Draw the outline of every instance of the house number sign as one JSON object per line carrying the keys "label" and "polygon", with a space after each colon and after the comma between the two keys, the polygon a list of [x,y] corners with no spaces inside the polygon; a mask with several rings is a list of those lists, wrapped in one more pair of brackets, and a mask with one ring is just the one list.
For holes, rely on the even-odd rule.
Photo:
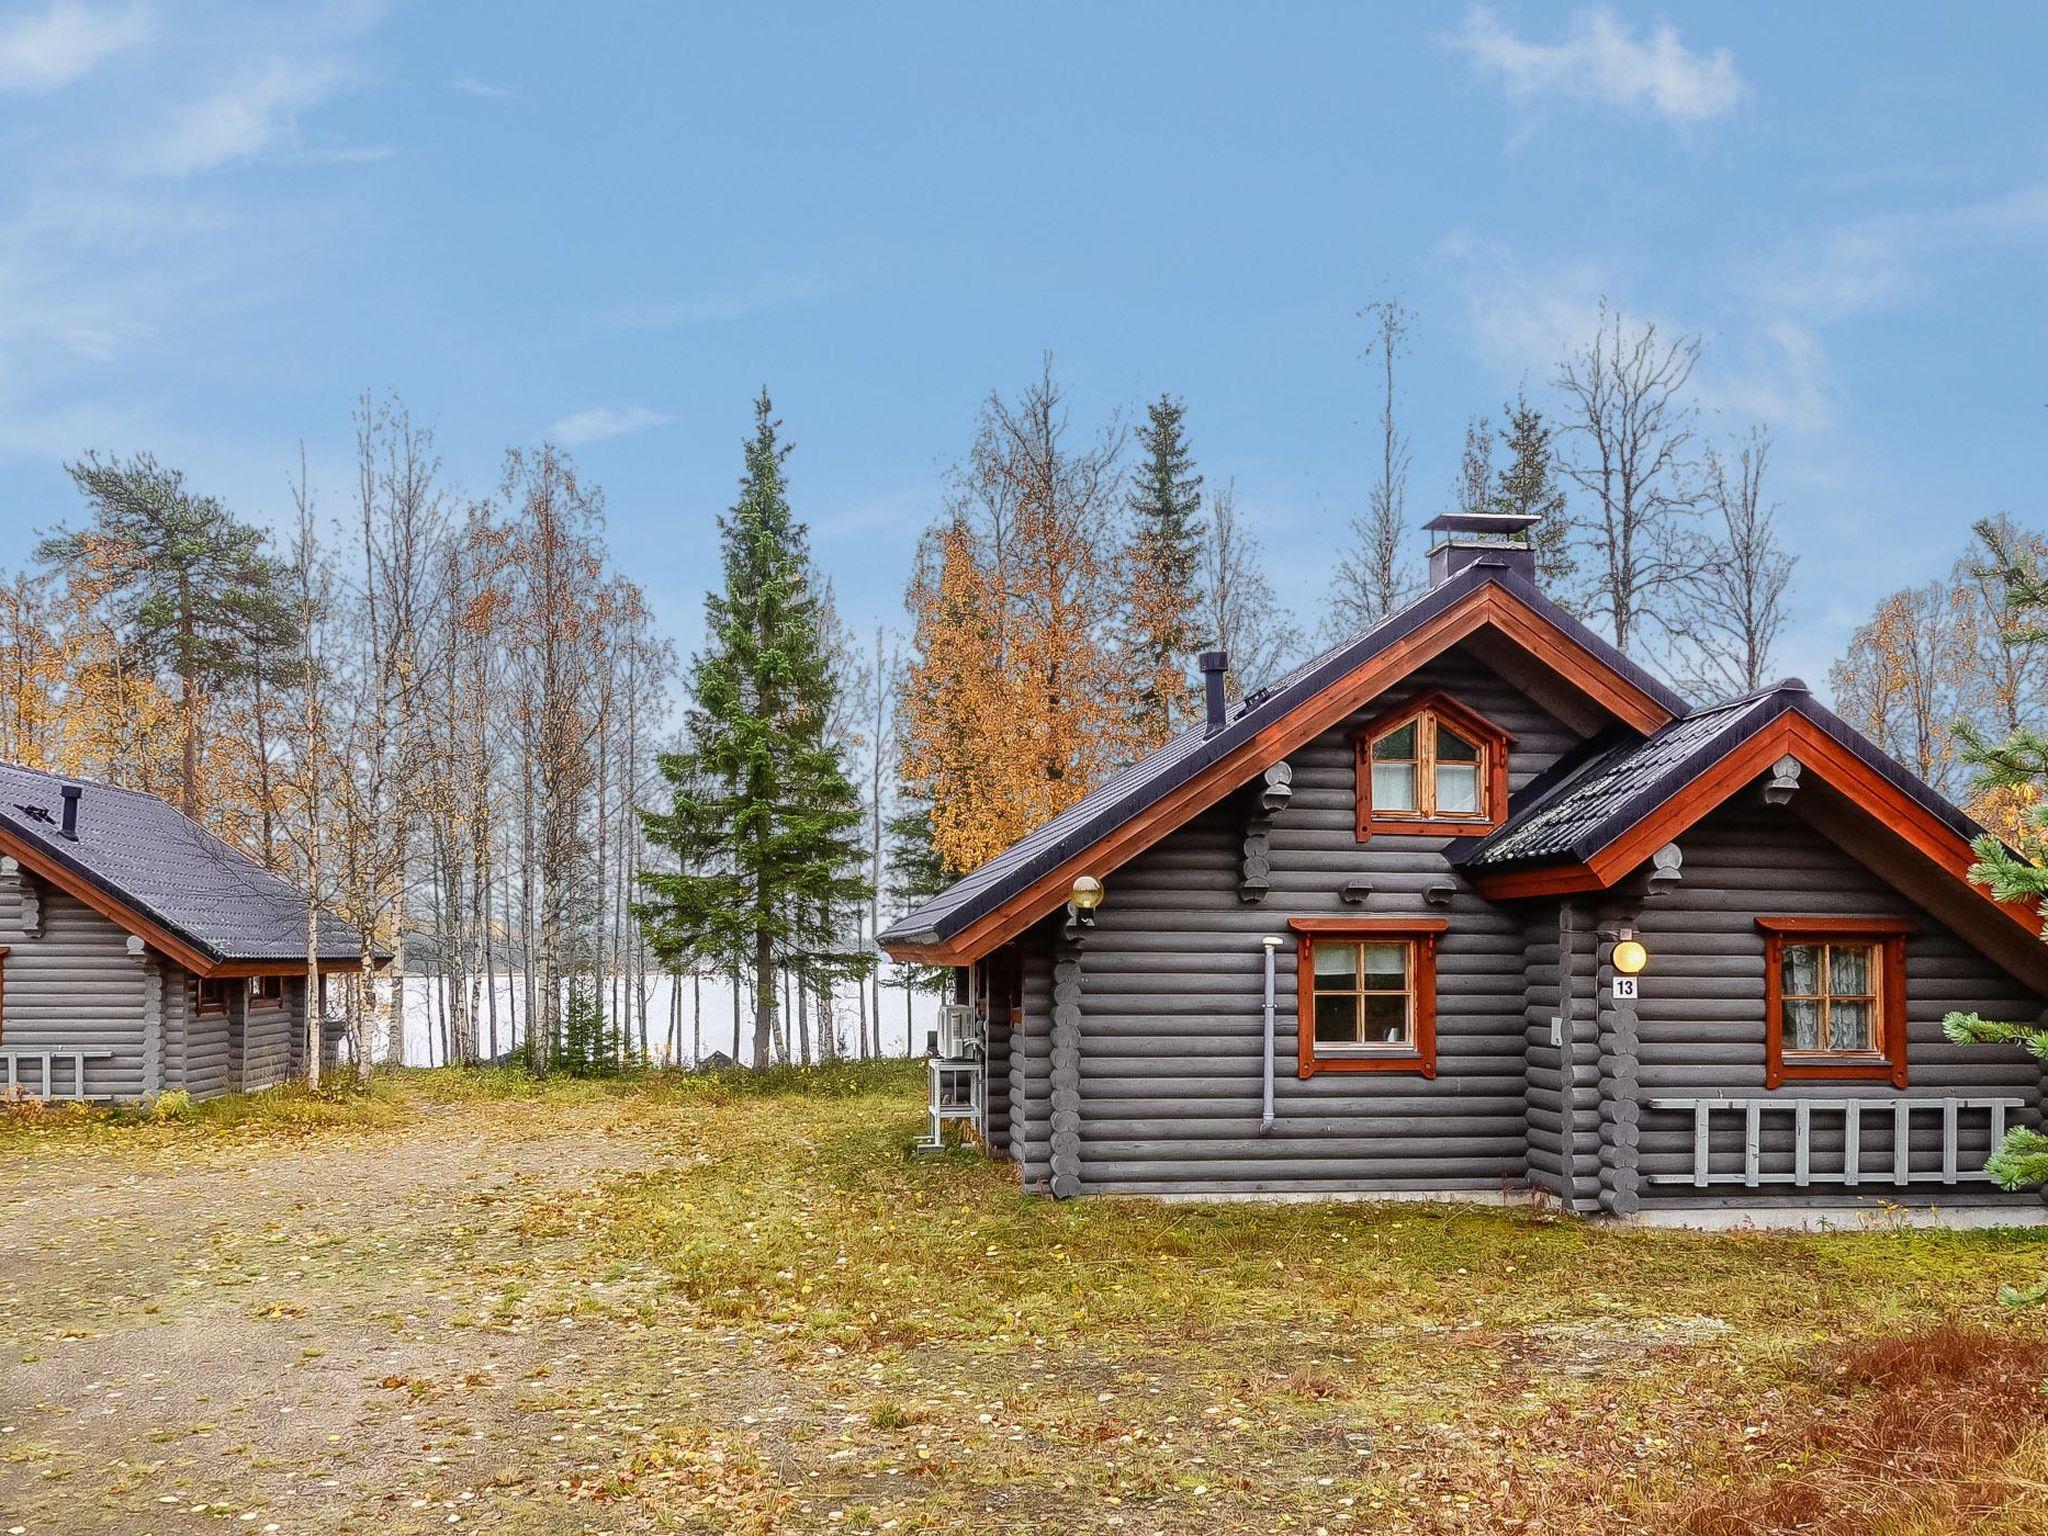
{"label": "house number sign", "polygon": [[1633,1001],[1639,998],[1639,977],[1631,975],[1617,975],[1611,981],[1611,996],[1614,1001]]}

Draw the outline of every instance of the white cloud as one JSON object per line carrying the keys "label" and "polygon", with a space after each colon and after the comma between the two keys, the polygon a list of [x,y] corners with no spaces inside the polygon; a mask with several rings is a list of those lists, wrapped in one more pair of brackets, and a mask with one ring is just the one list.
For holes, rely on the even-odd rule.
{"label": "white cloud", "polygon": [[138,5],[118,10],[93,10],[69,0],[60,0],[43,11],[22,17],[0,27],[0,89],[34,93],[53,91],[79,78],[104,59],[142,41],[151,29],[148,13]]}
{"label": "white cloud", "polygon": [[462,93],[485,99],[505,99],[514,95],[510,88],[492,84],[468,75],[459,76],[452,82],[454,89]]}
{"label": "white cloud", "polygon": [[1630,326],[1653,324],[1667,338],[1705,330],[1708,344],[1693,382],[1693,396],[1704,410],[1734,423],[1763,422],[1788,433],[1809,434],[1826,430],[1837,418],[1835,379],[1823,339],[1816,328],[1780,308],[1741,299],[1719,326],[1706,327],[1640,300],[1627,273],[1586,260],[1530,265],[1505,246],[1460,234],[1439,241],[1433,255],[1453,285],[1474,356],[1506,386],[1525,382],[1540,391],[1551,382],[1560,363],[1589,343],[1600,323],[1603,300],[1619,312]]}
{"label": "white cloud", "polygon": [[1524,264],[1508,247],[1458,232],[1436,243],[1432,263],[1449,277],[1456,290],[1473,353],[1484,366],[1504,379],[1546,379],[1558,362],[1589,339],[1598,325],[1602,301],[1619,286],[1616,272],[1591,261],[1573,261],[1535,270]]}
{"label": "white cloud", "polygon": [[576,446],[624,436],[667,424],[674,418],[645,407],[635,406],[621,409],[602,407],[580,411],[561,418],[550,427],[548,436],[568,446]]}
{"label": "white cloud", "polygon": [[177,176],[193,174],[252,157],[295,140],[300,115],[323,102],[344,84],[348,72],[333,57],[302,60],[273,58],[238,80],[188,106],[143,157],[143,168]]}
{"label": "white cloud", "polygon": [[1751,283],[1762,301],[1811,321],[1826,321],[1901,306],[1919,290],[1937,257],[1974,249],[2048,239],[2048,183],[2021,188],[1995,199],[1956,208],[1876,217],[1846,224],[1789,243],[1754,266]]}
{"label": "white cloud", "polygon": [[1481,71],[1499,78],[1510,98],[1523,103],[1552,99],[1651,114],[1677,124],[1694,124],[1727,114],[1743,99],[1747,89],[1726,48],[1707,54],[1687,49],[1669,23],[1661,23],[1641,41],[1615,13],[1602,5],[1579,13],[1564,41],[1544,44],[1519,37],[1486,6],[1474,6],[1453,41]]}

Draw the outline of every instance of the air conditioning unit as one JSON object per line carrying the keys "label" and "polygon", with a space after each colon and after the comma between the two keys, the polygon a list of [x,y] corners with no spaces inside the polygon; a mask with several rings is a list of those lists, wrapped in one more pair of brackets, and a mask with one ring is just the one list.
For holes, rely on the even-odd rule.
{"label": "air conditioning unit", "polygon": [[940,1005],[937,1014],[938,1054],[942,1059],[955,1060],[979,1055],[983,1044],[982,1020],[974,1006],[968,1004],[950,1003]]}

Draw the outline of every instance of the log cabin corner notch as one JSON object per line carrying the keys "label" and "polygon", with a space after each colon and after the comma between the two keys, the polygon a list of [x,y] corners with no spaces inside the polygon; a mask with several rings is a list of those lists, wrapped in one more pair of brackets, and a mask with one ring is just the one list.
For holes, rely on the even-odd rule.
{"label": "log cabin corner notch", "polygon": [[[897,958],[966,965],[1004,944],[1019,970],[1006,1030],[988,1035],[989,1143],[1031,1189],[1195,1197],[1385,1193],[1483,1199],[1518,1190],[1582,1215],[1646,1221],[1844,1220],[1863,1208],[1928,1200],[1927,1219],[2036,1220],[2039,1202],[1999,1192],[1977,1173],[1999,1127],[2042,1106],[2043,1067],[2017,1049],[1954,1045],[1939,1026],[1951,1009],[2032,1019],[2048,1000],[2048,956],[2033,911],[1997,902],[1967,879],[1976,824],[1826,710],[1795,680],[1694,709],[1561,614],[1533,587],[1521,552],[1494,547],[1446,565],[1426,597],[1135,765],[882,934]],[[1498,732],[1498,793],[1480,796],[1486,820],[1359,839],[1360,746],[1449,699]],[[1245,795],[1282,759],[1291,774],[1288,809],[1266,830],[1260,903],[1244,902]],[[1076,869],[1106,882],[1084,944],[1064,938],[1057,905]],[[1649,955],[1639,975],[1613,965],[1623,937]],[[1422,777],[1427,752],[1385,757]]]}
{"label": "log cabin corner notch", "polygon": [[[171,1088],[198,1098],[276,1084],[305,1070],[308,900],[296,888],[151,795],[0,763],[0,944],[7,951],[6,1016],[0,1039],[0,1083],[39,1097],[142,1101]],[[363,945],[347,922],[323,912],[319,919],[321,964],[334,969],[361,965]],[[331,1056],[337,1039],[329,1029],[323,1047]]]}

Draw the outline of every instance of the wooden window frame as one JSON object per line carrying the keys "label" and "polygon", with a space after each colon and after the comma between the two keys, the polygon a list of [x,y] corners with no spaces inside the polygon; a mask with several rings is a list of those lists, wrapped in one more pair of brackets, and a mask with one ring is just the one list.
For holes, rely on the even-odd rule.
{"label": "wooden window frame", "polygon": [[[252,977],[246,1004],[247,1009],[254,1011],[273,1011],[285,1008],[287,1001],[286,976],[275,974]],[[263,990],[265,983],[277,983],[277,994],[273,997],[265,996]]]}
{"label": "wooden window frame", "polygon": [[[226,1014],[230,1009],[225,980],[219,978],[199,977],[196,981],[194,1011],[196,1015]],[[208,996],[209,986],[217,990],[218,1001],[209,1003]]]}
{"label": "wooden window frame", "polygon": [[[1289,922],[1298,942],[1296,971],[1298,1075],[1302,1080],[1323,1072],[1407,1072],[1431,1079],[1436,1077],[1437,941],[1449,925],[1446,919],[1408,918],[1296,918]],[[1314,996],[1313,945],[1318,939],[1405,943],[1409,950],[1409,989],[1413,1000],[1410,1047],[1325,1055],[1317,1051],[1314,1035]]]}
{"label": "wooden window frame", "polygon": [[[1913,923],[1897,918],[1763,916],[1754,920],[1765,939],[1765,1087],[1772,1090],[1789,1081],[1889,1081],[1896,1089],[1908,1087],[1905,939],[1917,931]],[[1877,949],[1878,968],[1874,1050],[1856,1053],[1787,1051],[1785,1047],[1782,982],[1783,950],[1787,944],[1861,944]]]}
{"label": "wooden window frame", "polygon": [[[1444,692],[1432,690],[1368,721],[1353,739],[1356,780],[1356,839],[1363,844],[1375,834],[1478,835],[1497,829],[1506,819],[1508,802],[1508,761],[1514,738],[1510,734]],[[1478,813],[1434,814],[1435,759],[1422,737],[1432,745],[1437,722],[1447,723],[1476,744],[1481,756],[1478,787],[1480,806]],[[1417,808],[1375,812],[1372,805],[1372,744],[1413,721],[1426,723],[1418,733],[1416,766]]]}

